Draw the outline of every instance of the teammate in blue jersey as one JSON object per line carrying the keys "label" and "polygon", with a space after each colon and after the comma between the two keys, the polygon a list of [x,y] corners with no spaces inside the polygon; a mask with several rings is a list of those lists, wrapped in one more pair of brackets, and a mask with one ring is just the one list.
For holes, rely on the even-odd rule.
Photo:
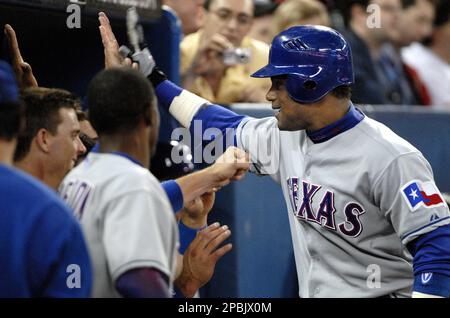
{"label": "teammate in blue jersey", "polygon": [[6,62],[0,62],[0,249],[0,297],[89,297],[92,283],[90,262],[86,246],[78,223],[64,204],[52,191],[33,178],[12,167],[13,156],[21,121],[21,114],[18,91],[11,68]]}
{"label": "teammate in blue jersey", "polygon": [[[231,131],[235,145],[250,153],[255,173],[270,176],[280,184],[286,201],[299,281],[299,297],[450,297],[450,212],[434,182],[431,166],[417,149],[382,124],[369,118],[352,104],[350,87],[354,80],[351,52],[346,40],[334,29],[318,26],[296,26],[282,32],[273,39],[268,65],[252,75],[256,77],[270,77],[273,85],[266,95],[276,113],[275,117],[256,119],[238,115],[176,86],[155,66],[152,57],[139,58],[139,67],[154,85],[160,102],[166,105],[173,116],[194,134],[194,121],[201,121],[202,133],[210,128],[219,128],[224,136]],[[112,42],[113,36],[104,37],[105,54],[112,64],[121,59]],[[102,24],[103,32],[112,32],[109,25]],[[374,272],[379,279],[370,279]]]}

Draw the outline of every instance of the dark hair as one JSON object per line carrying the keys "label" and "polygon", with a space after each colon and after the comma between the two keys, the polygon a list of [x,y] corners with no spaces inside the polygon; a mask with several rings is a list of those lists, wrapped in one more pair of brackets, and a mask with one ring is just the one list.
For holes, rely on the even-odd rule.
{"label": "dark hair", "polygon": [[[204,4],[204,7],[206,11],[209,11],[212,3],[215,1],[213,0],[206,0]],[[256,6],[254,5],[253,4],[254,9],[253,10],[253,15],[255,15]],[[251,1],[254,3],[254,0]]]}
{"label": "dark hair", "polygon": [[[442,26],[447,23],[450,19],[450,0],[435,0],[437,1],[433,1],[435,8],[435,18],[433,22],[433,26],[434,28],[438,28]],[[433,36],[429,36],[422,41],[422,44],[426,46],[431,46],[433,43]]]}
{"label": "dark hair", "polygon": [[402,0],[401,3],[402,1],[402,5],[403,9],[405,9],[411,6],[415,5],[417,0]]}
{"label": "dark hair", "polygon": [[354,5],[358,5],[362,7],[365,11],[368,6],[370,1],[371,0],[338,0],[336,6],[336,7],[341,13],[346,27],[349,27],[351,19],[351,10]]}
{"label": "dark hair", "polygon": [[[402,0],[402,7],[403,9],[407,9],[407,8],[416,4],[418,0]],[[436,6],[438,0],[427,0],[434,6]]]}
{"label": "dark hair", "polygon": [[206,0],[204,4],[204,7],[206,11],[209,11],[211,4],[212,0]]}
{"label": "dark hair", "polygon": [[88,91],[89,118],[93,127],[99,135],[106,134],[114,134],[120,132],[134,130],[142,118],[150,125],[150,106],[153,102],[155,97],[151,84],[142,74],[135,70],[127,68],[114,68],[102,71],[91,81]]}
{"label": "dark hair", "polygon": [[88,120],[88,116],[87,116],[86,112],[82,111],[81,109],[77,109],[76,112],[77,118],[79,122]]}
{"label": "dark hair", "polygon": [[447,23],[450,19],[450,0],[441,0],[437,2],[436,10],[436,14],[434,22],[434,27],[439,27]]}
{"label": "dark hair", "polygon": [[52,134],[56,134],[58,125],[62,122],[58,111],[63,108],[68,108],[76,110],[80,107],[80,102],[77,96],[67,91],[59,89],[39,88],[30,88],[21,92],[25,107],[24,111],[25,125],[24,131],[20,133],[17,146],[14,157],[15,162],[24,158],[30,150],[32,140],[36,135],[40,129],[46,129]]}
{"label": "dark hair", "polygon": [[279,4],[276,2],[269,0],[265,1],[254,1],[254,8],[255,6],[254,12],[254,16],[257,17],[262,17],[264,16],[273,14],[277,8]]}
{"label": "dark hair", "polygon": [[351,91],[351,86],[347,85],[342,85],[337,87],[330,92],[330,94],[340,99],[350,99],[352,90]]}
{"label": "dark hair", "polygon": [[2,102],[0,105],[0,139],[3,139],[9,141],[17,137],[20,131],[23,118],[23,106],[21,103],[9,102]]}

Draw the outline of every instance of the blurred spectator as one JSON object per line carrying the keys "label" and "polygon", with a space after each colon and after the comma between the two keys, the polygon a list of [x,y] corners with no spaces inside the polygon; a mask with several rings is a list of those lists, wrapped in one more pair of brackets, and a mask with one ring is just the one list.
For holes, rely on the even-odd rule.
{"label": "blurred spectator", "polygon": [[398,37],[383,45],[380,52],[379,63],[382,73],[383,82],[389,85],[388,95],[390,102],[394,104],[413,105],[430,105],[431,101],[429,94],[423,83],[414,71],[403,63],[400,51],[402,47],[407,46],[416,41],[421,41],[431,34],[433,21],[435,12],[433,3],[429,0],[402,0],[403,10],[400,16],[398,25],[399,29]]}
{"label": "blurred spectator", "polygon": [[273,37],[272,26],[274,17],[274,13],[278,5],[275,1],[269,0],[254,0],[255,8],[255,12],[253,24],[251,29],[248,35],[249,37],[263,42],[269,44],[271,44]]}
{"label": "blurred spectator", "polygon": [[79,138],[80,128],[76,112],[79,107],[79,100],[71,93],[63,90],[43,88],[28,88],[21,94],[25,104],[25,130],[19,137],[16,151],[14,157],[15,165],[22,170],[32,175],[50,187],[56,190],[64,177],[75,165],[79,155],[85,153],[86,149]]}
{"label": "blurred spectator", "polygon": [[437,3],[436,14],[434,22],[434,28],[430,37],[425,43],[425,46],[418,43],[413,43],[410,47],[403,49],[402,54],[404,61],[416,71],[430,93],[432,104],[436,107],[450,109],[450,16],[450,0],[442,0]]}
{"label": "blurred spectator", "polygon": [[330,19],[325,5],[317,0],[287,0],[278,7],[276,11],[273,25],[272,34],[274,36],[278,34],[282,31],[296,25],[304,25],[308,24],[330,26]]}
{"label": "blurred spectator", "polygon": [[163,4],[168,6],[175,11],[177,15],[181,22],[182,30],[183,34],[187,35],[198,31],[201,26],[202,26],[204,18],[204,7],[205,0],[163,0]]}
{"label": "blurred spectator", "polygon": [[[355,83],[352,88],[352,100],[356,103],[381,104],[389,104],[394,102],[390,99],[395,95],[384,81],[382,71],[378,62],[382,45],[389,41],[395,40],[398,36],[398,22],[401,11],[401,4],[400,0],[353,0],[351,1],[339,1],[338,5],[342,12],[347,29],[342,32],[350,44],[352,49],[355,78]],[[376,11],[368,10],[368,5],[375,5]]]}
{"label": "blurred spectator", "polygon": [[403,11],[400,17],[398,27],[399,25],[399,37],[394,42],[394,44],[398,49],[409,45],[414,42],[422,42],[423,40],[431,35],[433,28],[433,22],[435,18],[435,5],[433,0],[402,0],[403,7]]}
{"label": "blurred spectator", "polygon": [[265,95],[271,84],[270,80],[250,78],[250,74],[267,64],[269,46],[265,43],[250,38],[246,36],[250,30],[253,21],[254,7],[252,0],[210,0],[205,3],[206,11],[204,27],[197,32],[186,37],[181,44],[181,70],[183,87],[214,103],[227,104],[239,102],[265,102]]}

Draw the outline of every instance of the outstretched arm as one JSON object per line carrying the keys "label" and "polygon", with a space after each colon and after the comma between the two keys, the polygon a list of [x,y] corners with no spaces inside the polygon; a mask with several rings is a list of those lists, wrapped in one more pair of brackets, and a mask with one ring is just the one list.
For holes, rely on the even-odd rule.
{"label": "outstretched arm", "polygon": [[174,180],[170,180],[162,183],[162,185],[171,202],[173,210],[177,212],[185,205],[206,193],[216,191],[222,187],[227,185],[232,181],[237,181],[242,179],[250,166],[250,160],[248,154],[237,148],[231,147],[226,150],[224,154],[219,157],[213,165],[202,170],[190,174]]}
{"label": "outstretched arm", "polygon": [[[235,129],[245,117],[237,114],[221,106],[211,104],[207,101],[179,87],[168,80],[164,73],[163,73],[156,67],[147,75],[155,88],[160,104],[167,108],[172,115],[185,127],[190,128],[192,134],[194,127],[194,121],[199,120],[203,124],[199,125],[202,134],[209,128],[219,128],[224,137],[227,133],[232,135],[235,144]],[[122,66],[131,64],[131,62],[126,60],[120,55],[119,46],[113,32],[109,21],[107,17],[104,13],[100,13],[99,20],[101,25],[100,30],[105,53],[105,68]]]}
{"label": "outstretched arm", "polygon": [[182,190],[185,204],[186,203],[190,202],[201,195],[207,192],[215,191],[227,185],[232,181],[237,181],[242,179],[249,168],[249,158],[247,153],[235,147],[230,147],[223,155],[219,157],[213,165],[196,173],[182,177],[176,180]]}
{"label": "outstretched arm", "polygon": [[[217,141],[221,137],[226,148],[232,145],[236,146],[236,130],[239,125],[247,116],[239,115],[228,109],[218,105],[212,104],[208,101],[190,92],[179,87],[161,76],[160,71],[156,69],[157,76],[151,74],[149,78],[154,86],[156,94],[161,105],[167,109],[173,117],[179,121],[181,125],[189,129],[192,136],[201,133],[203,136],[207,130],[212,128],[219,129],[221,134],[215,137]],[[231,138],[232,142],[226,142],[227,138]]]}

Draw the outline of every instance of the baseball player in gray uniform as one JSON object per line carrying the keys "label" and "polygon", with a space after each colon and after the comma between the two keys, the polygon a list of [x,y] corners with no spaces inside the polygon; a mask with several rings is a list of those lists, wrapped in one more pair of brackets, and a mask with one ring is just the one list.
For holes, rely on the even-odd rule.
{"label": "baseball player in gray uniform", "polygon": [[[94,267],[93,297],[170,297],[174,281],[185,296],[190,297],[211,278],[216,262],[231,249],[231,244],[219,245],[231,235],[227,227],[214,223],[198,234],[182,257],[178,252],[179,235],[175,217],[167,195],[158,181],[148,170],[150,155],[154,153],[159,127],[159,117],[151,84],[138,71],[124,68],[114,68],[99,73],[90,84],[88,96],[91,122],[99,135],[99,143],[83,162],[66,176],[60,187],[60,194],[81,221]],[[238,169],[240,165],[231,164]]]}
{"label": "baseball player in gray uniform", "polygon": [[194,122],[201,121],[202,133],[211,128],[221,129],[224,139],[216,138],[216,142],[224,141],[224,145],[230,144],[226,137],[231,131],[235,145],[250,153],[253,162],[252,171],[258,174],[269,175],[281,185],[287,206],[298,275],[300,297],[433,297],[449,297],[450,290],[450,212],[435,184],[430,165],[419,151],[384,125],[369,118],[352,104],[350,86],[354,80],[350,47],[342,36],[331,28],[319,26],[296,26],[282,32],[273,39],[268,65],[251,76],[258,77],[270,77],[273,84],[266,97],[276,112],[275,117],[256,119],[238,115],[222,107],[213,104],[171,83],[157,67],[139,67],[147,70],[146,75],[153,84],[160,102],[164,104],[178,121],[193,132]]}

